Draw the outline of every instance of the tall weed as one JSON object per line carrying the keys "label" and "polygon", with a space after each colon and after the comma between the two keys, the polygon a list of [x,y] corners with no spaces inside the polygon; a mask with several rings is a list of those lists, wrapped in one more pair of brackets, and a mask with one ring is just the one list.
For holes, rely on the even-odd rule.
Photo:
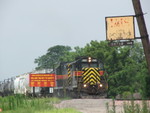
{"label": "tall weed", "polygon": [[53,107],[53,104],[57,103],[61,101],[60,99],[53,97],[55,98],[29,98],[22,95],[13,95],[15,96],[2,97],[4,98],[0,97],[0,108],[2,108],[3,112],[4,113],[52,113],[50,112],[55,113],[81,113],[73,109],[68,108],[62,109],[57,109]]}
{"label": "tall weed", "polygon": [[[128,102],[124,102],[123,105],[123,111],[120,112],[123,113],[150,113],[150,107],[149,103],[145,100],[142,101],[142,104],[134,102],[136,101],[134,100],[132,100]],[[117,109],[116,108],[115,102],[113,99],[113,105],[111,106],[110,107],[108,103],[106,103],[106,109],[107,113],[116,113]]]}

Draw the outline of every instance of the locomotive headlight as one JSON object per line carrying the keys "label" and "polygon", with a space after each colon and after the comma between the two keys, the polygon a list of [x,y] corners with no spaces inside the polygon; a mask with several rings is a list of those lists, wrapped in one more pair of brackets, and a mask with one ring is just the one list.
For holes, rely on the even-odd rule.
{"label": "locomotive headlight", "polygon": [[92,60],[92,58],[90,57],[88,57],[88,62],[91,62]]}
{"label": "locomotive headlight", "polygon": [[103,84],[98,85],[101,87],[103,87]]}
{"label": "locomotive headlight", "polygon": [[85,88],[88,86],[85,84],[82,86]]}

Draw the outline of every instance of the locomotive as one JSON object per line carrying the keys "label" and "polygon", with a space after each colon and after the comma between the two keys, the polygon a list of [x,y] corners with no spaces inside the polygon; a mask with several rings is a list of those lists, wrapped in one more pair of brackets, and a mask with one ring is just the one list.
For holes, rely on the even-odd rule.
{"label": "locomotive", "polygon": [[87,95],[101,95],[106,96],[107,94],[108,85],[106,79],[104,75],[104,67],[103,63],[99,60],[95,58],[89,57],[77,57],[75,61],[68,63],[61,63],[56,69],[54,73],[56,74],[56,81],[57,87],[54,88],[54,94],[60,96],[69,95],[67,96],[76,97],[81,97]]}
{"label": "locomotive", "polygon": [[[4,81],[0,83],[0,95],[2,96],[6,96],[12,94],[21,94],[35,96],[55,96],[62,97],[67,96],[74,97],[76,98],[85,96],[90,95],[106,96],[107,94],[108,85],[106,79],[104,75],[104,66],[102,62],[102,61],[92,57],[78,57],[72,62],[63,62],[59,64],[60,65],[55,68],[57,69],[44,69],[44,71],[40,70],[38,70],[23,74]],[[30,74],[54,74],[55,76],[55,87],[30,87],[29,82]]]}

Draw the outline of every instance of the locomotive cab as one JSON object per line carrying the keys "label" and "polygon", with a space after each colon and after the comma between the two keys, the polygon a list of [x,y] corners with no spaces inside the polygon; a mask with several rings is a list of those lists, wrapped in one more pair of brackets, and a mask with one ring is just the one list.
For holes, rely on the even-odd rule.
{"label": "locomotive cab", "polygon": [[107,84],[104,76],[103,75],[104,71],[104,67],[102,62],[98,61],[96,58],[88,57],[84,57],[79,60],[78,61],[76,65],[77,69],[77,70],[82,72],[82,74],[78,83],[78,87],[79,86],[82,93],[93,94],[95,95],[102,94],[106,91]]}

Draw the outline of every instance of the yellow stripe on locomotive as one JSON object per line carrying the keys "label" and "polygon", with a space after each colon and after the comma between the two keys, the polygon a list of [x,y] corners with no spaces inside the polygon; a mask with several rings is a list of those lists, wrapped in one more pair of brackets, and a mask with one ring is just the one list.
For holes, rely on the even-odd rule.
{"label": "yellow stripe on locomotive", "polygon": [[83,84],[87,84],[92,85],[100,84],[100,76],[99,69],[97,68],[83,68],[82,71],[83,69],[82,80]]}

